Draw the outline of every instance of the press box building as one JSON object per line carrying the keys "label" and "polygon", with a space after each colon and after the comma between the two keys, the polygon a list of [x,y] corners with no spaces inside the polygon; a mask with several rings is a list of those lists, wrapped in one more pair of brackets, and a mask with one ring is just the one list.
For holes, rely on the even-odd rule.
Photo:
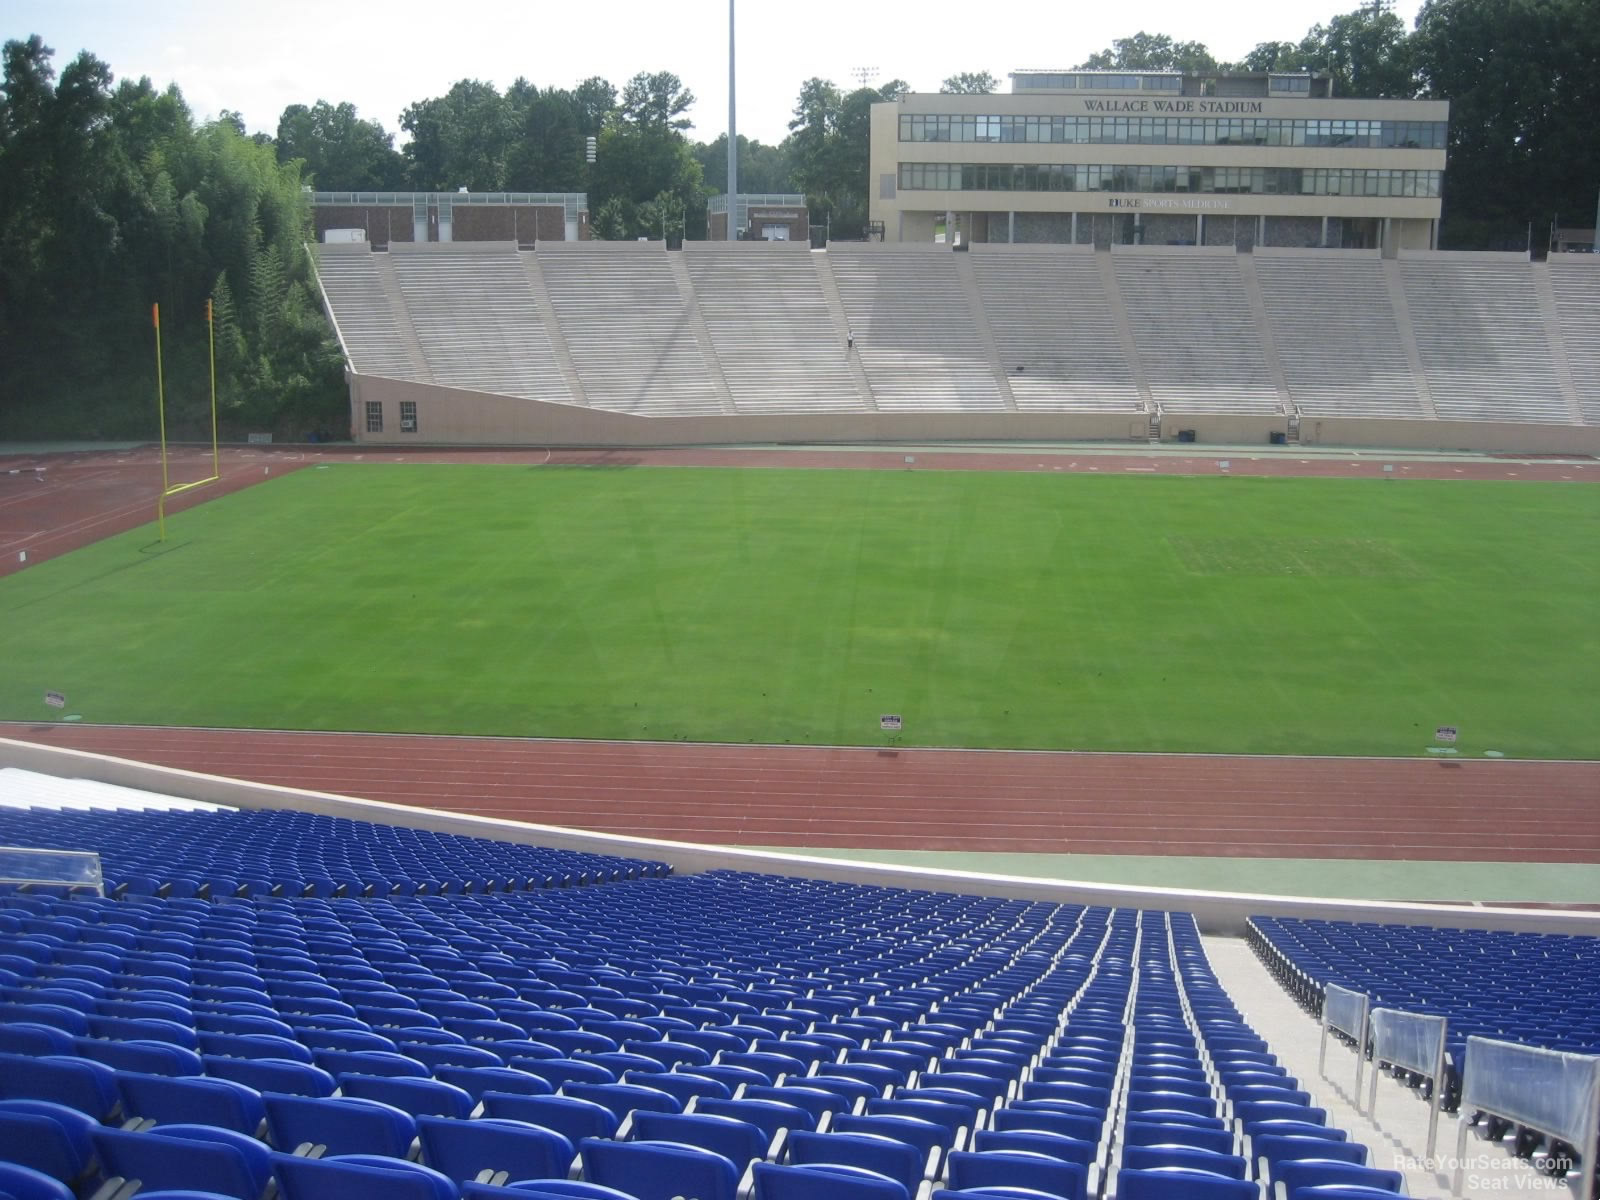
{"label": "press box building", "polygon": [[1011,94],[961,95],[910,93],[871,109],[871,216],[889,242],[937,241],[1129,244],[1379,248],[1386,253],[1437,248],[1449,102],[1338,98],[1326,75],[1023,70],[1012,73]]}

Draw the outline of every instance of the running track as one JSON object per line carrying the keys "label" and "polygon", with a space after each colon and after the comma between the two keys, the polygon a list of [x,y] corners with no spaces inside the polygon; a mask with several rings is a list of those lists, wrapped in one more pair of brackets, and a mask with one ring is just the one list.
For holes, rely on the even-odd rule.
{"label": "running track", "polygon": [[[203,772],[387,801],[612,832],[722,844],[1018,852],[1600,863],[1600,763],[1083,754],[620,743],[0,723],[0,734]],[[786,466],[917,469],[1209,473],[1219,470],[1214,456],[1072,455],[1070,451],[919,452],[911,465],[899,451],[444,451],[361,453],[339,450],[229,450],[221,482],[182,497],[192,503],[322,460],[641,466]],[[35,561],[149,520],[153,475],[149,453],[96,453],[1,462],[0,511],[0,549],[14,570],[19,546]],[[1395,461],[1397,474],[1418,478],[1600,481],[1597,464],[1442,459]],[[1323,459],[1233,457],[1232,473],[1380,478],[1383,456]]]}
{"label": "running track", "polygon": [[250,780],[466,813],[713,844],[1061,853],[1600,863],[1600,825],[1593,811],[1600,792],[1600,764],[1587,762],[1461,761],[1046,753],[627,743],[66,725],[0,725],[0,735]]}

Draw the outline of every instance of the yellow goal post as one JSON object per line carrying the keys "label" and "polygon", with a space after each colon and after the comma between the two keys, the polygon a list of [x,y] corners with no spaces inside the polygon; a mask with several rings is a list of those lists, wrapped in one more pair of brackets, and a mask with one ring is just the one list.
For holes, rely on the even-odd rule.
{"label": "yellow goal post", "polygon": [[168,446],[166,434],[160,303],[152,303],[152,320],[155,338],[162,489],[157,501],[158,532],[160,541],[166,541],[166,502],[170,497],[218,481],[220,477],[217,416],[217,399],[213,301],[208,296],[205,309],[208,334],[208,350],[210,373],[211,457],[211,473],[209,477],[176,485],[171,484]]}

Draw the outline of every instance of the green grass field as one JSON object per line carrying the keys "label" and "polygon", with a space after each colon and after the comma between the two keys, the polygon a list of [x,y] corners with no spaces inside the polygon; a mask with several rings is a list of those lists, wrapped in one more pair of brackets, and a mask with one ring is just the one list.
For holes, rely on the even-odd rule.
{"label": "green grass field", "polygon": [[1463,754],[1495,749],[1511,757],[1600,757],[1600,489],[1574,485],[819,470],[578,469],[345,464],[295,473],[176,516],[163,547],[148,527],[0,580],[0,717],[56,720],[41,695],[58,689],[84,721],[644,739],[883,744],[879,714],[904,714],[903,745],[1418,755],[1441,723],[1459,726]]}

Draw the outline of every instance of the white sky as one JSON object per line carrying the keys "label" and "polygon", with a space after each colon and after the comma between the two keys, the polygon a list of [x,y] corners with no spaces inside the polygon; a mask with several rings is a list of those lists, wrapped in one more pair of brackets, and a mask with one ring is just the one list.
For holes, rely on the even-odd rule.
{"label": "white sky", "polygon": [[[176,81],[198,118],[209,118],[224,108],[240,111],[251,131],[274,132],[280,112],[290,103],[348,102],[398,136],[400,112],[409,102],[441,94],[461,77],[488,80],[503,90],[520,74],[540,86],[570,86],[594,74],[619,86],[639,71],[673,70],[696,96],[691,137],[709,141],[727,128],[727,6],[720,0],[646,4],[631,0],[602,4],[475,0],[458,6],[397,0],[330,4],[320,0],[165,0],[157,5],[120,0],[10,0],[0,34],[6,39],[38,34],[57,51],[57,71],[81,49],[90,49],[122,79],[148,75],[160,88]],[[876,84],[899,76],[920,91],[936,91],[942,79],[957,72],[989,70],[1002,80],[1014,68],[1070,67],[1119,38],[1142,30],[1205,43],[1219,59],[1237,59],[1263,40],[1298,40],[1311,26],[1357,6],[1356,0],[1240,0],[1202,5],[1186,0],[1148,0],[1132,6],[1012,2],[997,11],[978,4],[933,0],[917,5],[820,0],[805,6],[742,1],[738,16],[738,132],[770,144],[783,140],[801,82],[815,75],[851,87],[855,68],[874,67]],[[1419,0],[1399,0],[1395,12],[1411,26]]]}

